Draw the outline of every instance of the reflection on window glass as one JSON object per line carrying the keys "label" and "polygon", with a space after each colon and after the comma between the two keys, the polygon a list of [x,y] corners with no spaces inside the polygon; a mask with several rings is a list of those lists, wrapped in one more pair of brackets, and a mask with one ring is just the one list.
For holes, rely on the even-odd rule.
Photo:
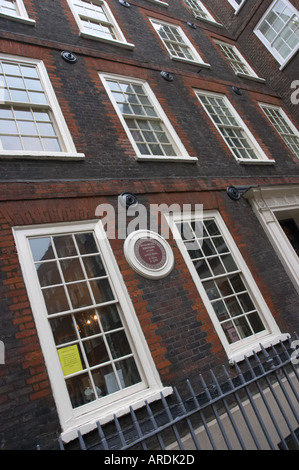
{"label": "reflection on window glass", "polygon": [[[207,219],[202,222],[196,222],[202,224],[201,235],[196,234],[194,222],[186,222],[177,224],[179,231],[185,233],[184,243],[197,273],[201,281],[218,321],[219,321],[227,339],[230,344],[234,343],[258,333],[262,332],[265,328],[242,277],[242,273],[237,265],[229,248],[219,228],[214,219]],[[188,245],[188,233],[192,244]],[[186,224],[190,225],[187,230]]]}

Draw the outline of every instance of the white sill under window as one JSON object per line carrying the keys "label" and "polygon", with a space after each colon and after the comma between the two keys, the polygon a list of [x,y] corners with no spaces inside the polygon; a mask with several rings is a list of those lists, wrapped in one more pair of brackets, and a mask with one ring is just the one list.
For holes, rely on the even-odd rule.
{"label": "white sill under window", "polygon": [[159,5],[167,8],[169,6],[168,3],[160,0],[147,0],[152,3],[157,4]]}
{"label": "white sill under window", "polygon": [[35,159],[39,159],[46,160],[44,159],[53,160],[81,160],[85,158],[85,153],[61,152],[53,152],[31,151],[14,151],[0,150],[0,158],[14,159],[18,158]]}
{"label": "white sill under window", "polygon": [[7,19],[23,23],[34,26],[36,23],[36,21],[22,16],[11,15],[6,13],[0,12],[0,17],[3,18],[7,18]]}
{"label": "white sill under window", "polygon": [[196,157],[173,156],[164,156],[144,155],[139,155],[135,158],[139,161],[149,161],[170,162],[179,162],[190,163],[194,163],[198,161],[198,158]]}
{"label": "white sill under window", "polygon": [[236,75],[242,78],[253,80],[259,82],[264,83],[266,80],[257,76],[245,74],[246,73],[236,72]]}
{"label": "white sill under window", "polygon": [[241,347],[239,346],[235,351],[231,350],[231,351],[228,355],[230,365],[233,365],[235,363],[243,361],[245,356],[248,357],[252,356],[253,354],[261,351],[261,344],[265,349],[271,346],[279,343],[285,341],[291,337],[288,333],[273,333],[275,334],[268,335],[259,341],[257,341],[254,343],[249,343],[245,346]]}
{"label": "white sill under window", "polygon": [[160,389],[155,389],[142,390],[134,395],[130,395],[126,400],[119,400],[119,402],[115,402],[105,408],[99,409],[93,412],[84,414],[76,419],[69,428],[67,428],[62,432],[61,437],[64,443],[67,443],[78,438],[78,429],[82,435],[97,429],[97,422],[100,421],[101,425],[113,421],[114,416],[120,417],[129,413],[131,407],[135,410],[139,409],[145,406],[147,401],[148,404],[161,399],[161,395],[165,398],[173,393],[172,387],[165,387]]}
{"label": "white sill under window", "polygon": [[94,34],[83,32],[85,31],[81,31],[79,34],[81,37],[89,39],[96,40],[100,42],[102,42],[115,45],[121,47],[129,49],[134,49],[135,47],[135,45],[130,43],[124,42],[117,40],[111,39],[107,39]]}
{"label": "white sill under window", "polygon": [[205,18],[195,14],[196,19],[202,21],[211,25],[213,25],[223,28],[223,24],[220,23],[214,20],[207,18]]}
{"label": "white sill under window", "polygon": [[256,165],[254,164],[260,165],[264,165],[262,164],[268,165],[272,165],[276,163],[274,159],[236,159],[239,164],[252,165]]}

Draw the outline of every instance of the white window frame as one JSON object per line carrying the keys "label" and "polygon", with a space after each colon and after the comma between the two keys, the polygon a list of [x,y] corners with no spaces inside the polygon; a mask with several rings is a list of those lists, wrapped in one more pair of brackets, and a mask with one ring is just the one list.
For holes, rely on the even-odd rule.
{"label": "white window frame", "polygon": [[[197,157],[191,157],[183,145],[180,139],[155,96],[148,83],[144,80],[119,75],[105,74],[99,73],[100,78],[109,97],[129,139],[136,154],[136,159],[142,161],[161,161],[165,162],[169,161],[176,162],[194,162],[198,160]],[[147,94],[147,96],[154,107],[160,121],[164,125],[168,137],[178,155],[174,156],[165,156],[143,155],[139,150],[120,110],[106,81],[110,79],[115,80],[119,80],[132,83],[143,86]]]}
{"label": "white window frame", "polygon": [[298,293],[299,293],[299,258],[279,223],[279,214],[295,211],[299,214],[299,185],[293,185],[289,186],[283,185],[282,186],[256,187],[249,190],[244,195],[249,201],[255,213],[272,245]]}
{"label": "white window frame", "polygon": [[[214,39],[215,43],[218,45],[221,52],[225,58],[227,60],[234,71],[235,75],[239,76],[243,78],[252,79],[261,82],[265,82],[265,79],[259,77],[248,63],[235,45],[218,40]],[[225,54],[221,48],[221,46],[231,48],[238,58],[241,63],[246,67],[248,73],[244,73],[236,71],[235,70],[231,62],[231,61]]]}
{"label": "white window frame", "polygon": [[[159,20],[160,19],[150,18],[150,21],[156,33],[160,39],[166,49],[169,53],[170,59],[176,61],[188,63],[196,65],[200,65],[201,67],[210,68],[210,64],[205,63],[202,59],[193,45],[184,32],[181,27],[175,24]],[[161,37],[159,33],[154,26],[155,24],[163,26],[167,26],[173,28],[175,28],[177,32],[182,40],[181,44],[187,48],[189,53],[194,58],[190,59],[186,58],[182,58],[172,54],[170,50],[166,41]],[[175,42],[176,45],[180,43]]]}
{"label": "white window frame", "polygon": [[[272,55],[278,62],[280,65],[279,70],[283,70],[283,69],[294,56],[297,52],[299,48],[299,41],[297,46],[289,55],[285,60],[273,47],[271,43],[267,39],[259,30],[260,27],[265,20],[268,15],[274,7],[279,0],[275,0],[270,6],[257,25],[254,30],[254,32],[256,35],[265,46]],[[292,10],[293,14],[299,16],[298,10],[287,0],[282,1]],[[274,41],[279,37],[279,33],[275,38]],[[286,27],[284,25],[283,29]]]}
{"label": "white window frame", "polygon": [[[78,428],[84,434],[96,428],[96,421],[101,420],[101,424],[112,420],[114,414],[119,416],[129,412],[129,407],[138,408],[144,406],[146,400],[150,402],[161,398],[160,392],[165,396],[173,392],[170,387],[163,387],[145,339],[110,245],[101,221],[95,220],[70,223],[25,227],[14,227],[13,231],[26,286],[49,376],[62,428],[62,438],[66,442],[76,438]],[[130,333],[134,342],[134,347],[143,381],[134,393],[128,389],[116,393],[114,399],[113,394],[103,398],[104,404],[92,402],[73,410],[63,375],[50,325],[47,318],[47,312],[33,263],[29,242],[29,238],[38,236],[53,235],[82,231],[93,231],[99,244],[102,256],[124,315],[127,329]]]}
{"label": "white window frame", "polygon": [[[249,129],[234,108],[226,96],[222,94],[195,89],[194,91],[201,105],[209,117],[215,127],[221,136],[228,148],[233,155],[236,161],[240,164],[271,164],[275,163],[275,160],[269,159],[263,150],[257,142],[253,135]],[[199,96],[206,96],[220,98],[224,101],[224,103],[230,111],[232,115],[238,123],[237,129],[241,130],[245,134],[246,139],[253,149],[258,157],[257,159],[245,159],[237,158],[232,150],[226,141],[219,128],[214,121],[200,100]]]}
{"label": "white window frame", "polygon": [[216,222],[220,230],[225,242],[229,248],[234,260],[242,274],[242,278],[254,302],[258,312],[263,320],[266,330],[257,334],[253,337],[248,337],[230,345],[218,320],[211,303],[204,288],[192,261],[186,249],[177,227],[176,223],[185,221],[202,220],[202,213],[190,212],[168,214],[164,214],[169,224],[177,244],[188,268],[195,285],[209,315],[229,360],[232,363],[244,360],[244,355],[250,356],[254,350],[256,352],[260,350],[260,344],[266,347],[288,338],[289,334],[282,334],[254,280],[252,275],[227,227],[218,210],[210,210],[203,213],[204,219],[213,218]]}
{"label": "white window frame", "polygon": [[166,2],[161,0],[147,0],[150,2],[166,8],[170,5]]}
{"label": "white window frame", "polygon": [[[211,14],[200,0],[192,0],[198,5],[197,9],[193,7],[186,2],[189,0],[184,0],[184,2],[188,9],[192,11],[193,15],[198,19],[219,26],[223,27],[223,25],[216,21]],[[201,16],[201,11],[203,12],[205,16]]]}
{"label": "white window frame", "polygon": [[[27,158],[48,159],[81,159],[85,158],[85,154],[77,152],[70,133],[64,118],[57,99],[45,66],[42,60],[32,59],[14,56],[2,55],[0,55],[0,60],[7,61],[14,63],[21,63],[27,65],[35,66],[39,75],[47,101],[48,105],[40,105],[40,108],[48,107],[48,109],[52,115],[60,146],[62,150],[58,152],[25,150],[5,150],[0,148],[0,157],[17,158],[23,157]],[[39,109],[39,105],[28,103],[7,101],[3,101],[3,105],[11,105],[16,107],[25,108],[29,105],[34,108]]]}
{"label": "white window frame", "polygon": [[296,155],[293,151],[288,144],[287,140],[284,138],[284,134],[278,131],[273,124],[269,118],[265,111],[265,108],[270,109],[272,109],[278,112],[283,120],[284,120],[292,132],[292,134],[288,134],[293,137],[297,137],[297,138],[299,142],[299,132],[297,128],[294,125],[286,114],[281,107],[260,102],[259,104],[265,115],[278,134],[283,140],[285,144],[288,148],[290,152],[298,158],[299,158],[299,155]]}
{"label": "white window frame", "polygon": [[246,1],[247,0],[242,0],[241,4],[239,4],[235,1],[237,0],[227,0],[231,5],[234,8],[235,12],[234,14],[237,15],[241,9],[244,5]]}
{"label": "white window frame", "polygon": [[73,4],[74,0],[67,0],[70,9],[77,23],[79,30],[79,35],[84,38],[96,40],[100,42],[108,43],[112,44],[129,49],[134,49],[135,45],[128,42],[127,41],[118,24],[110,8],[105,0],[90,0],[95,4],[100,5],[103,9],[115,33],[117,40],[102,37],[96,34],[89,33],[85,31],[80,16],[76,10]]}
{"label": "white window frame", "polygon": [[24,5],[23,0],[12,0],[13,1],[10,3],[14,3],[16,7],[17,13],[16,15],[5,13],[1,11],[0,12],[0,17],[7,18],[16,21],[28,24],[29,25],[35,25],[36,21],[32,19],[29,18],[28,14]]}

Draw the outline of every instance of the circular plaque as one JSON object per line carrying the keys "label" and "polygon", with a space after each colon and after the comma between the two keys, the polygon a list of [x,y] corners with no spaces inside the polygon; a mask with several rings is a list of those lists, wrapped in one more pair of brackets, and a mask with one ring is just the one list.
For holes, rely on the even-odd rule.
{"label": "circular plaque", "polygon": [[127,260],[131,267],[137,272],[145,277],[159,279],[168,275],[172,269],[174,264],[174,257],[171,248],[164,238],[154,232],[146,230],[139,230],[130,234],[127,238],[124,245],[124,253]]}

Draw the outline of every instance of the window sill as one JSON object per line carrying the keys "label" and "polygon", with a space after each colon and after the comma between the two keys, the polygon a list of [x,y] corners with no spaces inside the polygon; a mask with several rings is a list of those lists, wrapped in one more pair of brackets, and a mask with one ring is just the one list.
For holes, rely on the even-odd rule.
{"label": "window sill", "polygon": [[149,403],[160,400],[161,396],[166,397],[173,393],[172,387],[163,387],[165,388],[154,390],[142,390],[135,395],[130,395],[126,399],[113,403],[113,404],[95,412],[82,416],[82,419],[78,418],[77,422],[62,432],[61,437],[64,443],[67,443],[78,438],[78,431],[79,429],[82,435],[86,434],[97,428],[97,423],[99,420],[101,425],[105,424],[113,420],[115,415],[119,417],[129,413],[131,407],[135,410],[145,406],[145,401]]}
{"label": "window sill", "polygon": [[279,343],[285,341],[291,337],[288,333],[283,334],[281,333],[279,334],[275,334],[269,335],[262,339],[246,345],[246,347],[241,348],[236,351],[229,354],[229,361],[230,365],[234,365],[234,363],[240,362],[244,360],[244,356],[249,357],[258,352],[261,351],[261,344],[266,350],[266,348]]}
{"label": "window sill", "polygon": [[21,151],[7,152],[1,149],[0,154],[0,158],[13,159],[22,159],[22,158],[26,159],[49,160],[82,160],[85,158],[85,154],[81,153],[53,152],[33,152],[35,151],[27,152]]}
{"label": "window sill", "polygon": [[80,36],[87,39],[90,39],[109,44],[119,46],[117,47],[121,47],[132,50],[135,48],[135,45],[130,43],[120,41],[111,39],[107,39],[88,33],[82,31],[82,32],[79,33]]}
{"label": "window sill", "polygon": [[137,159],[139,161],[150,161],[169,162],[179,162],[190,163],[194,163],[198,161],[198,157],[186,157],[180,156],[176,157],[158,156],[147,155],[149,156],[142,155],[144,156],[138,156]]}
{"label": "window sill", "polygon": [[0,18],[4,18],[22,23],[34,26],[36,23],[36,21],[29,18],[25,18],[20,16],[16,16],[3,13],[0,12]]}
{"label": "window sill", "polygon": [[236,75],[242,78],[248,79],[259,82],[263,83],[267,81],[266,80],[257,76],[248,75],[240,72],[236,72]]}
{"label": "window sill", "polygon": [[150,2],[158,5],[161,6],[168,8],[169,4],[168,6],[168,3],[160,0],[147,0]]}
{"label": "window sill", "polygon": [[199,20],[209,24],[212,25],[223,28],[223,24],[217,22],[206,18],[204,18],[200,16],[195,14],[195,18]]}
{"label": "window sill", "polygon": [[172,60],[198,66],[209,69],[211,67],[210,64],[205,63],[194,60],[186,59],[170,55],[171,60]]}
{"label": "window sill", "polygon": [[277,162],[276,161],[272,159],[264,160],[266,159],[261,160],[263,159],[258,160],[252,159],[245,160],[237,159],[237,162],[242,165],[242,164],[247,165],[273,165]]}

